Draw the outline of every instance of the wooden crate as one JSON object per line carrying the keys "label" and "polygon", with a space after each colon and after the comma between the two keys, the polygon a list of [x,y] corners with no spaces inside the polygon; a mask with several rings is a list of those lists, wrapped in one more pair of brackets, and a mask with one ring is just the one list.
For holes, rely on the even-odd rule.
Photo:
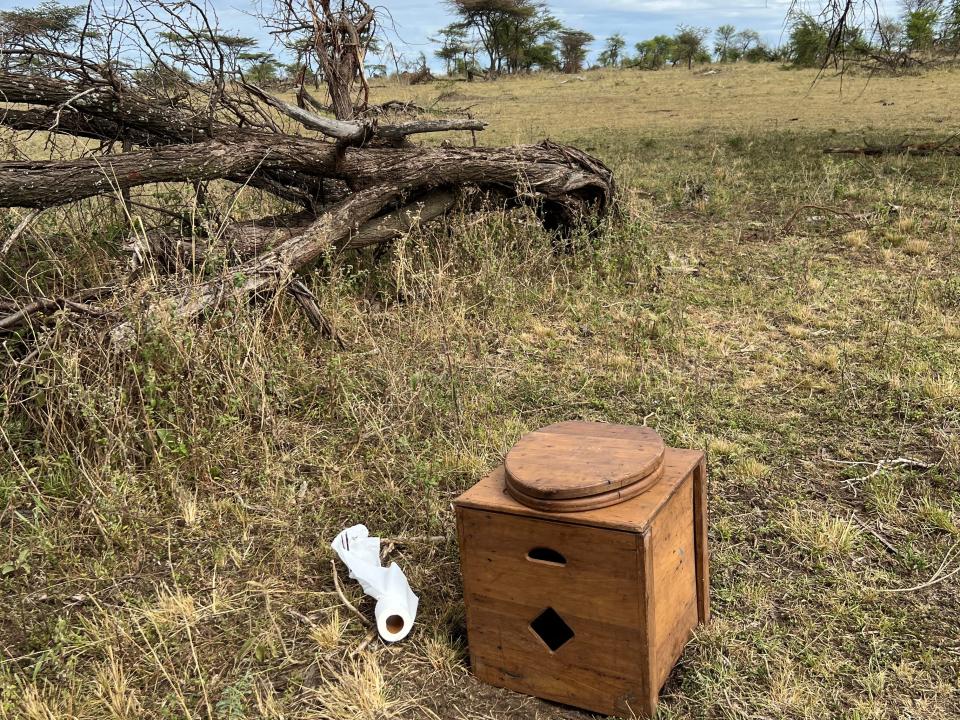
{"label": "wooden crate", "polygon": [[[644,491],[627,500],[597,509],[572,512],[545,511],[526,506],[510,495],[506,470],[501,466],[455,501],[471,663],[476,677],[491,684],[597,712],[615,715],[653,715],[659,691],[697,623],[708,620],[709,606],[704,458],[702,452],[666,448],[662,454],[659,478]],[[553,447],[554,459],[563,467],[563,454]]]}

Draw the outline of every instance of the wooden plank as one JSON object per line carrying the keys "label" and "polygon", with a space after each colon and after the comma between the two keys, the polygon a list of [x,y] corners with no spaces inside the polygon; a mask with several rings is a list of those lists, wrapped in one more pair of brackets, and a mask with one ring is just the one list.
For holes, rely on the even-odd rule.
{"label": "wooden plank", "polygon": [[[606,693],[606,701],[611,702],[626,690],[627,685],[638,680],[638,645],[642,640],[637,627],[630,628],[598,622],[582,615],[571,616],[564,606],[557,610],[573,630],[573,638],[552,652],[530,628],[530,620],[541,612],[536,606],[491,599],[477,605],[475,612],[476,623],[471,626],[470,642],[477,660],[509,674],[526,676],[528,685],[549,688],[553,679],[564,682],[601,685],[622,690]],[[574,703],[581,707],[591,707],[587,704]],[[540,696],[541,689],[537,689],[533,694]],[[542,682],[537,677],[546,676]]]}
{"label": "wooden plank", "polygon": [[[465,594],[469,601],[476,597],[482,601],[499,600],[531,606],[535,609],[528,621],[548,606],[575,615],[636,630],[640,620],[637,609],[638,577],[629,571],[636,565],[636,543],[634,535],[629,533],[480,511],[462,511],[460,524],[461,542],[466,549],[461,555]],[[562,565],[537,561],[529,557],[530,550],[548,548],[564,557]]]}
{"label": "wooden plank", "polygon": [[563,421],[543,428],[543,430],[549,429],[551,433],[559,434],[582,435],[586,434],[596,438],[609,438],[632,439],[647,437],[659,436],[652,427],[601,422]]}
{"label": "wooden plank", "polygon": [[652,585],[655,609],[655,623],[650,634],[657,692],[662,687],[698,621],[697,600],[696,560],[694,534],[693,483],[691,474],[656,519],[650,530],[654,545]]}
{"label": "wooden plank", "polygon": [[654,545],[649,528],[638,539],[640,551],[639,561],[640,575],[640,591],[642,622],[642,629],[645,647],[638,670],[641,678],[641,694],[639,698],[639,707],[631,708],[640,716],[650,718],[656,713],[660,686],[657,681],[653,633],[656,626],[656,611],[654,577]]}
{"label": "wooden plank", "polygon": [[591,665],[614,652],[629,651],[621,633],[621,646],[605,646],[592,639],[576,644],[576,654],[572,643],[552,654],[542,651],[518,617],[495,606],[483,606],[476,613],[477,622],[470,637],[471,645],[477,648],[471,651],[474,674],[482,681],[500,687],[608,715],[621,713],[623,704],[631,701],[638,694],[637,679],[598,671]]}
{"label": "wooden plank", "polygon": [[710,614],[709,573],[708,522],[707,487],[707,473],[705,457],[694,470],[693,483],[693,495],[696,551],[697,590],[699,623],[709,623]]}
{"label": "wooden plank", "polygon": [[[563,514],[562,521],[569,523],[642,533],[688,475],[704,459],[701,451],[668,448],[663,459],[663,478],[647,491],[632,499],[606,508]],[[503,467],[499,467],[453,501],[460,507],[481,509],[528,517],[556,520],[558,515],[527,507],[515,500],[506,492]]]}
{"label": "wooden plank", "polygon": [[464,601],[465,621],[467,629],[468,639],[468,648],[470,659],[471,667],[476,667],[477,659],[474,653],[474,649],[473,645],[470,641],[470,627],[476,627],[477,620],[475,611],[477,606],[473,603],[467,601],[466,587],[468,582],[469,575],[462,570],[466,567],[467,555],[467,546],[464,539],[463,528],[463,516],[466,511],[459,507],[455,507],[456,520],[457,524],[458,542],[462,580],[464,587]]}

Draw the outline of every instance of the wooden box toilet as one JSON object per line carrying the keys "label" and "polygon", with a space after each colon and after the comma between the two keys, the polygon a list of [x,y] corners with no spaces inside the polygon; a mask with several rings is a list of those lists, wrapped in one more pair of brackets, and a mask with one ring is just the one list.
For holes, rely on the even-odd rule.
{"label": "wooden box toilet", "polygon": [[525,435],[507,455],[505,463],[455,500],[472,672],[487,683],[600,713],[625,716],[651,716],[655,710],[659,691],[696,625],[709,619],[709,597],[704,456],[698,451],[668,448],[651,428],[567,421]]}

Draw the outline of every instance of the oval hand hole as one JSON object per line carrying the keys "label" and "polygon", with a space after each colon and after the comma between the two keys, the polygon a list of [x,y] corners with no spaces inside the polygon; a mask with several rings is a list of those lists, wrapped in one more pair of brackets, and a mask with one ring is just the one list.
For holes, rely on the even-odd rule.
{"label": "oval hand hole", "polygon": [[550,548],[544,547],[536,547],[527,552],[527,559],[531,561],[558,566],[563,566],[567,563],[565,557],[559,552]]}

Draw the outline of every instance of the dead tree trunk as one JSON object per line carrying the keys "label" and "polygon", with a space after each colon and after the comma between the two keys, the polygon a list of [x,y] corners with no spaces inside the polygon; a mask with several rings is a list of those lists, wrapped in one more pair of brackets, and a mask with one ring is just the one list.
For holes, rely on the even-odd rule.
{"label": "dead tree trunk", "polygon": [[[301,211],[250,223],[232,223],[210,239],[191,228],[172,228],[147,234],[147,250],[168,267],[184,268],[221,252],[230,265],[220,280],[187,283],[154,304],[152,312],[168,312],[183,318],[194,318],[229,300],[290,287],[297,276],[330,249],[346,250],[388,241],[451,211],[470,188],[507,206],[532,205],[547,228],[568,234],[582,221],[592,222],[611,208],[615,189],[612,173],[598,160],[574,148],[551,143],[504,148],[415,146],[409,138],[426,133],[482,130],[486,124],[471,118],[425,118],[390,124],[373,114],[357,113],[368,105],[361,67],[373,17],[364,0],[347,0],[347,11],[333,10],[329,0],[306,0],[335,118],[322,115],[316,102],[309,109],[293,106],[244,81],[228,82],[221,73],[215,82],[203,87],[183,77],[183,93],[161,97],[119,77],[114,66],[36,50],[28,63],[0,73],[0,124],[13,130],[100,141],[100,151],[72,160],[53,159],[0,162],[0,207],[48,208],[101,195],[125,195],[137,202],[136,188],[168,183],[197,183],[220,180],[254,187],[300,206]],[[294,120],[304,134],[283,132],[282,124]],[[44,76],[35,71],[36,57],[48,70]]]}
{"label": "dead tree trunk", "polygon": [[150,184],[170,182],[191,182],[247,176],[281,170],[295,177],[338,179],[356,190],[382,184],[394,184],[406,192],[454,186],[472,185],[509,192],[518,198],[580,208],[583,213],[604,212],[612,199],[613,179],[604,165],[575,149],[546,142],[539,145],[503,148],[347,148],[342,151],[330,143],[291,136],[261,134],[239,142],[226,143],[216,140],[186,145],[175,145],[109,156],[68,161],[22,161],[0,162],[0,207],[48,207]]}

